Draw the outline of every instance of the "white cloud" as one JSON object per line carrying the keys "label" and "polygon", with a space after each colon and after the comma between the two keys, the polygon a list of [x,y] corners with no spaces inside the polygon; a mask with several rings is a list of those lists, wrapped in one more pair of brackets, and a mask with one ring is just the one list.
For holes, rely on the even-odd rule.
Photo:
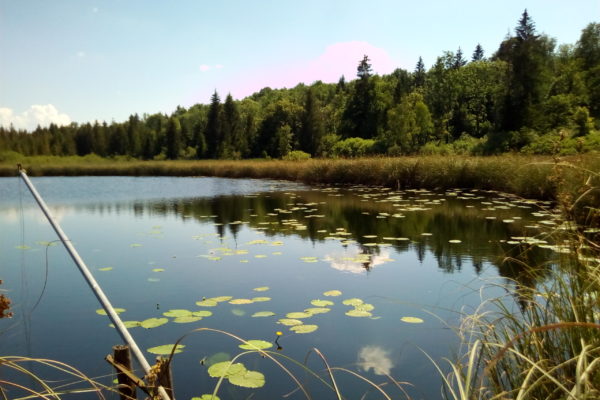
{"label": "white cloud", "polygon": [[362,253],[358,248],[352,248],[343,253],[332,253],[325,256],[325,261],[329,262],[331,267],[340,271],[356,274],[365,274],[368,270],[388,262],[394,261],[388,257],[390,257],[390,252],[386,250],[381,251],[381,254],[375,255],[370,255]]}
{"label": "white cloud", "polygon": [[222,69],[223,67],[224,66],[220,64],[216,64],[215,67],[215,69]]}
{"label": "white cloud", "polygon": [[39,125],[43,127],[47,126],[53,123],[60,126],[64,125],[68,125],[72,122],[70,117],[64,113],[60,113],[56,107],[51,104],[45,105],[33,105],[28,109],[18,115],[11,108],[4,108],[0,107],[0,125],[7,128],[12,124],[15,129],[24,129],[30,131],[34,130]]}
{"label": "white cloud", "polygon": [[371,368],[376,375],[389,375],[394,365],[389,355],[389,352],[379,346],[370,346],[368,345],[360,349],[358,356],[358,367],[368,373]]}

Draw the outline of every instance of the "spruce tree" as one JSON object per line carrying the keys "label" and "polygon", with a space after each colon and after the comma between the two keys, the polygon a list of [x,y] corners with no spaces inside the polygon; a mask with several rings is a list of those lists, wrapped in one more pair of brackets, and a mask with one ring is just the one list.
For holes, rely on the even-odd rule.
{"label": "spruce tree", "polygon": [[221,117],[222,107],[218,93],[215,91],[211,98],[211,103],[208,112],[208,117],[204,135],[206,140],[207,149],[206,153],[208,158],[218,158],[218,150],[219,144],[222,138],[222,121]]}
{"label": "spruce tree", "polygon": [[481,61],[484,59],[484,51],[481,45],[478,43],[473,53],[472,58],[472,62]]}
{"label": "spruce tree", "polygon": [[304,111],[302,117],[302,126],[299,139],[300,143],[300,149],[314,156],[320,154],[320,144],[324,134],[324,130],[322,118],[317,100],[312,88],[309,88],[306,95],[306,99],[304,105]]}
{"label": "spruce tree", "polygon": [[452,64],[453,69],[458,69],[466,65],[467,61],[464,59],[462,49],[459,47],[454,57],[453,66]]}
{"label": "spruce tree", "polygon": [[357,74],[358,78],[355,83],[354,88],[344,112],[342,124],[342,132],[345,137],[358,137],[368,139],[376,136],[378,124],[378,116],[374,84],[371,78],[372,71],[368,56],[365,55],[357,67]]}
{"label": "spruce tree", "polygon": [[414,84],[416,88],[420,88],[424,87],[425,83],[425,77],[426,75],[425,66],[423,62],[422,57],[419,57],[419,59],[416,65],[415,70],[413,74],[414,78]]}
{"label": "spruce tree", "polygon": [[167,125],[166,136],[166,155],[168,159],[174,160],[178,158],[182,148],[181,131],[181,125],[179,120],[176,116],[171,116],[168,121]]}

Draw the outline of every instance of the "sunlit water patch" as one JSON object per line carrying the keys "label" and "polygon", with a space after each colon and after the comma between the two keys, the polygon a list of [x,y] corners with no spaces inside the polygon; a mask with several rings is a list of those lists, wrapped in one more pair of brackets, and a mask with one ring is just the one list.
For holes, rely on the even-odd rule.
{"label": "sunlit water patch", "polygon": [[[531,275],[520,265],[546,265],[560,249],[545,233],[562,224],[546,203],[534,202],[499,193],[468,190],[437,192],[422,190],[398,191],[365,187],[307,187],[286,182],[205,178],[33,178],[41,193],[150,360],[157,354],[169,354],[177,340],[189,333],[177,347],[173,367],[177,398],[189,398],[213,392],[219,373],[225,377],[219,398],[279,397],[292,393],[295,399],[303,396],[291,378],[260,351],[267,351],[305,381],[305,371],[286,362],[284,356],[303,362],[313,347],[321,350],[331,366],[344,367],[380,384],[389,376],[412,385],[403,388],[414,398],[439,398],[441,379],[422,349],[435,360],[453,356],[460,342],[451,328],[459,326],[463,314],[475,311],[485,297],[505,294],[500,287],[485,283],[528,284],[544,277],[544,270]],[[16,178],[0,180],[0,219],[3,233],[0,248],[0,278],[11,302],[12,319],[0,319],[2,353],[59,359],[110,385],[109,367],[102,359],[120,339],[90,291],[22,184]],[[335,374],[346,398],[357,398],[374,389],[341,370]],[[309,375],[305,382],[314,398],[334,395],[326,384]],[[307,365],[326,379],[323,362],[312,352]],[[392,398],[402,393],[388,384]],[[518,262],[505,262],[505,255],[512,255]]]}

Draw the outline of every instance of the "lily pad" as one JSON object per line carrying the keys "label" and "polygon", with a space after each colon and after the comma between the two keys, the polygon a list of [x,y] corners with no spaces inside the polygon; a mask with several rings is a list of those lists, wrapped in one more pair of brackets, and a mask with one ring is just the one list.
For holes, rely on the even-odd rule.
{"label": "lily pad", "polygon": [[287,326],[291,326],[302,325],[303,323],[302,321],[297,319],[284,318],[278,320],[278,323]]}
{"label": "lily pad", "polygon": [[163,313],[163,316],[175,318],[192,316],[192,312],[188,310],[184,309],[174,309]]}
{"label": "lily pad", "polygon": [[214,378],[218,378],[223,377],[228,378],[231,376],[238,374],[243,374],[247,371],[245,366],[241,363],[232,363],[229,361],[225,361],[223,362],[215,363],[209,367],[207,371],[209,375]]}
{"label": "lily pad", "polygon": [[137,243],[133,243],[135,244],[130,244],[130,247],[141,247],[144,245]]}
{"label": "lily pad", "polygon": [[210,311],[206,310],[199,310],[201,311],[196,311],[192,312],[192,315],[198,317],[208,317],[213,315],[214,314]]}
{"label": "lily pad", "polygon": [[190,323],[198,321],[202,319],[202,317],[189,315],[191,316],[186,316],[178,317],[173,320],[174,323]]}
{"label": "lily pad", "polygon": [[334,305],[333,301],[316,299],[311,301],[311,304],[317,307],[324,307]]}
{"label": "lily pad", "polygon": [[449,240],[449,243],[458,244],[458,243],[462,243],[462,241],[457,239],[456,239]]}
{"label": "lily pad", "polygon": [[323,293],[324,296],[332,297],[339,296],[343,293],[342,292],[338,290],[331,290]]}
{"label": "lily pad", "polygon": [[[148,352],[153,354],[160,355],[169,355],[173,349],[175,345],[176,344],[168,344],[166,345],[158,346],[147,349]],[[181,353],[182,351],[185,346],[186,345],[178,344],[174,352],[174,354]]]}
{"label": "lily pad", "polygon": [[163,268],[155,268],[151,270],[154,272],[163,272],[166,270]]}
{"label": "lily pad", "polygon": [[231,312],[233,314],[236,316],[241,317],[245,315],[246,313],[247,312],[243,310],[238,308],[234,308],[236,309],[232,309]]}
{"label": "lily pad", "polygon": [[248,340],[247,343],[242,344],[238,346],[242,349],[249,350],[256,350],[260,349],[260,350],[269,348],[273,346],[273,344],[269,342],[267,342],[263,340]]}
{"label": "lily pad", "polygon": [[287,314],[286,313],[286,317],[290,319],[295,319],[308,318],[312,316],[312,314],[305,312],[292,312]]}
{"label": "lily pad", "polygon": [[[130,329],[135,327],[139,327],[141,323],[140,321],[122,321],[125,328]],[[109,326],[113,328],[115,327],[114,324],[109,324]]]}
{"label": "lily pad", "polygon": [[157,327],[165,324],[169,322],[168,318],[150,318],[141,322],[140,326],[145,327],[143,328],[149,329]]}
{"label": "lily pad", "polygon": [[371,317],[372,315],[370,312],[357,309],[353,309],[345,313],[347,315],[353,317]]}
{"label": "lily pad", "polygon": [[250,304],[254,302],[253,300],[247,299],[243,299],[239,298],[241,299],[234,299],[229,301],[230,304],[238,305],[245,304]]}
{"label": "lily pad", "polygon": [[269,301],[272,299],[269,297],[255,297],[251,299],[253,303],[254,302],[264,302]]}
{"label": "lily pad", "polygon": [[205,300],[213,301],[219,303],[219,302],[223,302],[231,300],[234,297],[230,296],[220,296],[218,297],[214,297],[206,299]]}
{"label": "lily pad", "polygon": [[265,378],[263,374],[257,371],[246,371],[246,373],[233,375],[229,377],[229,382],[234,385],[249,388],[259,388],[265,385]]}
{"label": "lily pad", "polygon": [[252,317],[267,317],[274,316],[275,314],[274,312],[268,311],[260,311],[262,312],[257,312],[252,315]]}
{"label": "lily pad", "polygon": [[402,319],[400,320],[407,323],[419,324],[417,323],[422,323],[425,321],[422,319],[417,317],[413,317],[408,316],[400,318]]}
{"label": "lily pad", "polygon": [[217,305],[217,302],[213,300],[207,299],[204,300],[196,302],[196,305],[204,307],[213,307]]}
{"label": "lily pad", "polygon": [[269,287],[268,286],[264,286],[262,287],[258,287],[253,289],[254,291],[261,292],[269,290]]}
{"label": "lily pad", "polygon": [[202,394],[204,395],[193,397],[192,396],[191,400],[219,400],[221,399],[217,396],[212,394]]}
{"label": "lily pad", "polygon": [[[96,313],[100,315],[108,315],[106,311],[105,310],[101,308],[96,310]],[[126,311],[126,309],[122,308],[114,308],[114,311],[118,314],[119,314]]]}
{"label": "lily pad", "polygon": [[104,268],[100,268],[97,270],[102,271],[110,271],[114,268],[112,267],[102,267]]}
{"label": "lily pad", "polygon": [[312,314],[313,315],[326,313],[332,310],[330,308],[322,307],[314,307],[312,308],[308,308],[304,310],[304,312]]}
{"label": "lily pad", "polygon": [[209,357],[204,361],[204,365],[211,366],[215,364],[220,362],[229,361],[231,358],[230,354],[223,352],[219,352],[214,354]]}
{"label": "lily pad", "polygon": [[31,247],[27,245],[18,245],[20,246],[15,246],[16,249],[23,250],[27,250],[31,249]]}
{"label": "lily pad", "polygon": [[342,304],[352,306],[358,306],[363,304],[365,302],[361,299],[355,298],[351,298],[343,301]]}
{"label": "lily pad", "polygon": [[365,303],[360,305],[355,306],[355,309],[358,310],[362,311],[366,311],[368,312],[373,310],[374,308],[373,304]]}
{"label": "lily pad", "polygon": [[299,334],[310,333],[315,331],[318,329],[318,325],[298,325],[290,328],[290,330],[294,331],[294,332]]}

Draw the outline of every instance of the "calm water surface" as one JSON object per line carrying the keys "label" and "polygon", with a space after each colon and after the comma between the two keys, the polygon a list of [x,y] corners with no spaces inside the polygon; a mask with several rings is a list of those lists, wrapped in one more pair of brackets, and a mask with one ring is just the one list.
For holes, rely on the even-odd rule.
{"label": "calm water surface", "polygon": [[[134,327],[130,331],[142,349],[171,343],[197,328],[206,327],[226,331],[247,339],[261,339],[273,343],[281,330],[278,354],[303,362],[313,347],[325,354],[330,365],[356,372],[377,383],[388,382],[387,375],[411,384],[404,387],[412,398],[440,399],[441,378],[422,350],[439,362],[459,351],[459,341],[454,331],[464,314],[476,310],[483,298],[506,294],[496,284],[515,280],[530,284],[531,277],[501,260],[521,238],[539,234],[552,215],[542,210],[543,204],[519,200],[505,195],[476,191],[398,191],[361,187],[350,188],[312,187],[277,181],[185,178],[80,177],[76,178],[31,178],[115,307],[123,308],[122,320],[135,321],[166,317],[170,322],[152,329]],[[120,340],[107,317],[96,314],[99,304],[61,245],[47,245],[57,238],[25,187],[17,178],[1,178],[0,187],[0,287],[12,300],[13,319],[0,319],[0,353],[62,360],[109,385],[114,377],[110,367],[103,359]],[[177,398],[184,399],[212,392],[217,380],[207,375],[207,364],[239,354],[238,342],[222,333],[195,332],[184,338],[185,350],[175,356],[173,368]],[[286,374],[267,359],[251,353],[240,358],[247,368],[264,374],[267,384],[258,390],[239,387],[226,382],[219,392],[220,398],[245,399],[254,394],[255,398],[305,398]],[[298,318],[305,325],[317,325],[315,332],[301,334],[278,322],[289,313],[316,307],[311,300],[330,300],[329,311]],[[377,392],[345,371],[335,373],[344,395],[349,399],[378,398]],[[314,398],[335,398],[334,394],[324,385],[281,357],[294,373],[305,382]],[[211,311],[212,315],[191,323],[162,315],[174,309]],[[540,263],[552,256],[548,250],[540,249],[527,253],[528,262]],[[306,364],[316,372],[323,375],[323,363],[312,353]],[[219,296],[231,296],[233,301],[223,301],[209,308],[210,302],[196,303]],[[390,384],[383,386],[393,398],[403,398],[401,392]],[[404,317],[418,317],[423,323],[403,322]],[[368,306],[344,305],[348,298]],[[331,290],[341,291],[340,296],[325,296]],[[274,315],[258,317],[256,313],[265,311]],[[146,352],[151,362],[156,356]]]}

